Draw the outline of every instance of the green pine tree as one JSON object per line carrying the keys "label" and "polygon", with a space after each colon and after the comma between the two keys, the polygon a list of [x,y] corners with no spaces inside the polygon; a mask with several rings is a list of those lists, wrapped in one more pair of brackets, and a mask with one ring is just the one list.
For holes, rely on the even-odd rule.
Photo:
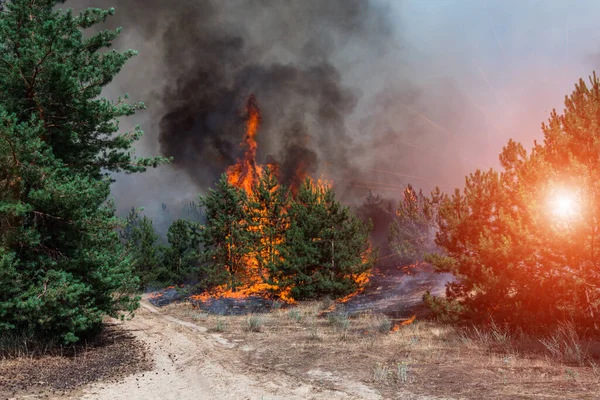
{"label": "green pine tree", "polygon": [[152,284],[160,283],[159,275],[162,261],[162,253],[159,245],[157,244],[158,236],[155,232],[152,220],[146,216],[140,217],[138,210],[132,209],[126,220],[125,226],[121,233],[121,237],[124,242],[132,263],[131,265],[135,274],[140,278],[140,286],[143,290],[147,288]]}
{"label": "green pine tree", "polygon": [[115,229],[121,223],[115,218],[113,205],[107,201],[110,191],[110,172],[140,172],[149,166],[156,166],[166,161],[161,158],[133,159],[132,144],[142,135],[140,130],[118,134],[118,118],[134,114],[144,104],[129,104],[123,98],[113,102],[101,97],[101,92],[135,52],[105,51],[120,32],[106,31],[86,37],[82,31],[105,20],[115,11],[111,10],[88,9],[79,15],[57,9],[58,0],[14,0],[4,4],[4,11],[0,13],[0,157],[2,161],[0,174],[0,334],[25,335],[74,342],[86,333],[97,331],[105,315],[117,316],[120,309],[134,311],[138,301],[130,294],[137,285]]}
{"label": "green pine tree", "polygon": [[187,280],[192,278],[200,264],[201,258],[201,243],[202,237],[200,225],[196,222],[180,219],[173,222],[168,230],[167,235],[168,246],[164,247],[162,252],[163,254],[162,264],[156,275],[155,281],[164,285],[173,284],[182,284]]}
{"label": "green pine tree", "polygon": [[286,235],[286,244],[285,263],[282,269],[284,278],[280,281],[290,284],[292,297],[297,300],[315,298],[326,295],[337,297],[345,296],[359,289],[366,281],[368,274],[374,263],[375,252],[370,249],[369,234],[371,227],[364,223],[348,209],[335,200],[334,192],[329,188],[324,188],[313,184],[310,180],[306,180],[301,186],[295,199],[291,201],[289,209],[290,225]]}
{"label": "green pine tree", "polygon": [[227,176],[223,175],[214,188],[210,190],[208,195],[200,197],[200,204],[205,211],[206,221],[202,231],[202,242],[204,246],[207,265],[207,271],[215,283],[227,283],[231,289],[235,289],[246,274],[247,256],[251,248],[252,235],[249,229],[249,217],[247,211],[247,197],[244,191],[235,187],[228,182]]}

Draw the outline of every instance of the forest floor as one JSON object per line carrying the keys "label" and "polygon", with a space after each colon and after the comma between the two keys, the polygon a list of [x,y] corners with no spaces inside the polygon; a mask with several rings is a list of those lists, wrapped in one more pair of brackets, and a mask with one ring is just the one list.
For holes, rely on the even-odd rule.
{"label": "forest floor", "polygon": [[389,320],[376,314],[364,313],[350,317],[340,314],[326,317],[323,303],[304,303],[292,308],[276,310],[268,314],[245,316],[218,316],[206,314],[186,303],[174,304],[158,309],[144,301],[135,318],[124,322],[111,322],[112,342],[77,356],[70,363],[54,359],[0,361],[0,398],[111,399],[407,399],[595,399],[600,391],[600,371],[592,359],[595,349],[591,343],[569,341],[568,336],[556,336],[556,346],[562,353],[549,354],[550,342],[512,336],[498,327],[487,330],[458,328],[420,320],[389,333]]}

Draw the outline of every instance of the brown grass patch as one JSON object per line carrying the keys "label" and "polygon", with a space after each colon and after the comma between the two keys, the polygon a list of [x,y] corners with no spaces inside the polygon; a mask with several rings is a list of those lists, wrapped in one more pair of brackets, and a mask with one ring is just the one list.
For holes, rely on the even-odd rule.
{"label": "brown grass patch", "polygon": [[[537,338],[513,334],[495,325],[485,328],[460,328],[421,320],[401,328],[396,332],[386,332],[385,327],[393,325],[399,321],[387,321],[384,316],[366,314],[352,317],[342,314],[318,317],[323,307],[319,302],[301,304],[291,309],[279,310],[263,315],[260,331],[248,329],[248,316],[218,316],[203,314],[188,304],[173,305],[163,308],[164,312],[199,324],[215,331],[219,324],[228,326],[221,335],[237,345],[231,352],[231,357],[243,361],[246,368],[263,371],[276,370],[331,389],[343,389],[349,382],[360,382],[377,389],[386,398],[392,398],[408,391],[415,394],[473,399],[528,399],[542,396],[547,399],[561,399],[566,398],[595,399],[600,388],[600,368],[595,365],[597,343],[579,341],[565,332],[549,338]],[[581,349],[572,347],[576,341]],[[562,357],[566,354],[576,361]]]}

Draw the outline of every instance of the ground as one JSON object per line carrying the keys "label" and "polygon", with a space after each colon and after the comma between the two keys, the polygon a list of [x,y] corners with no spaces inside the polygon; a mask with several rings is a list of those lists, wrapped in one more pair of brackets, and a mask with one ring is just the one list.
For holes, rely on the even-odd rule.
{"label": "ground", "polygon": [[[34,390],[18,387],[10,393],[0,387],[0,397],[75,399],[312,399],[488,399],[594,399],[600,390],[598,369],[591,358],[592,348],[568,347],[568,335],[556,338],[557,349],[563,349],[553,357],[547,350],[552,343],[514,337],[496,326],[488,330],[456,328],[419,320],[389,333],[390,321],[382,316],[366,313],[349,318],[343,312],[327,316],[324,312],[328,305],[321,303],[304,303],[293,308],[282,309],[263,315],[221,317],[206,314],[186,303],[156,308],[144,300],[135,318],[112,327],[128,339],[112,349],[117,360],[126,355],[138,354],[132,363],[114,363],[135,366],[104,378],[100,372],[95,383],[82,382],[77,388]],[[0,361],[0,384],[12,361]],[[62,378],[79,374],[78,370],[70,370]]]}
{"label": "ground", "polygon": [[[173,304],[161,310],[170,316],[207,327],[209,332],[220,331],[219,338],[226,339],[230,346],[221,353],[229,360],[235,360],[249,373],[271,376],[287,376],[312,388],[303,398],[319,398],[318,390],[331,391],[325,398],[394,399],[533,399],[595,399],[600,388],[600,373],[590,357],[596,350],[591,343],[581,342],[569,344],[569,332],[555,339],[562,351],[553,358],[540,340],[523,335],[511,334],[499,327],[493,326],[487,329],[459,328],[428,321],[416,321],[410,325],[402,326],[395,332],[389,332],[390,321],[383,316],[366,313],[347,318],[343,312],[323,317],[327,305],[319,303],[305,303],[294,308],[275,311],[267,315],[220,317],[203,313],[187,304]],[[278,397],[265,394],[265,399]]]}
{"label": "ground", "polygon": [[102,334],[92,342],[47,351],[42,355],[32,355],[30,350],[20,349],[20,357],[3,360],[0,356],[0,399],[15,398],[58,398],[66,396],[92,382],[100,381],[113,382],[124,376],[147,370],[152,367],[151,356],[148,347],[134,335],[131,331],[115,321],[107,324]]}

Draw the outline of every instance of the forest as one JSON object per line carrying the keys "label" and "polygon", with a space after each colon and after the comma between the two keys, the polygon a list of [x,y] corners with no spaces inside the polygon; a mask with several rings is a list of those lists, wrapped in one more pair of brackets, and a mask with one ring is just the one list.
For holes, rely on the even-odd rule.
{"label": "forest", "polygon": [[[600,80],[594,72],[588,79],[580,79],[565,100],[563,112],[553,111],[542,127],[543,139],[530,148],[512,139],[500,150],[500,169],[476,170],[465,178],[464,187],[445,192],[438,187],[426,194],[412,184],[405,185],[397,198],[385,198],[371,191],[356,204],[345,204],[336,197],[336,184],[300,168],[290,176],[277,161],[261,165],[257,160],[257,140],[263,114],[269,113],[253,95],[243,99],[244,132],[239,135],[243,154],[214,180],[208,190],[186,205],[163,233],[143,208],[133,208],[127,216],[118,216],[110,187],[122,174],[140,174],[154,168],[164,168],[174,161],[170,154],[138,158],[134,151],[143,134],[140,126],[124,132],[119,124],[147,107],[124,96],[111,100],[102,92],[137,52],[110,50],[122,29],[83,33],[113,16],[115,9],[88,8],[80,14],[59,10],[64,0],[15,0],[2,3],[0,28],[0,355],[8,355],[15,346],[50,349],[86,343],[103,334],[108,317],[124,321],[139,313],[142,296],[174,285],[201,299],[255,296],[275,301],[292,310],[315,301],[333,302],[314,318],[328,318],[331,326],[347,331],[350,316],[339,311],[352,296],[379,291],[371,282],[387,265],[427,267],[453,276],[442,294],[423,291],[422,302],[427,309],[418,317],[447,329],[492,327],[506,336],[518,333],[540,339],[568,325],[571,337],[598,340],[600,290]],[[394,324],[385,316],[378,316],[376,332],[394,332],[416,320]],[[557,339],[555,351],[563,351],[567,342]],[[257,321],[249,322],[251,332],[261,332]],[[303,316],[289,313],[289,319],[301,322]],[[397,380],[407,379],[399,371]]]}

